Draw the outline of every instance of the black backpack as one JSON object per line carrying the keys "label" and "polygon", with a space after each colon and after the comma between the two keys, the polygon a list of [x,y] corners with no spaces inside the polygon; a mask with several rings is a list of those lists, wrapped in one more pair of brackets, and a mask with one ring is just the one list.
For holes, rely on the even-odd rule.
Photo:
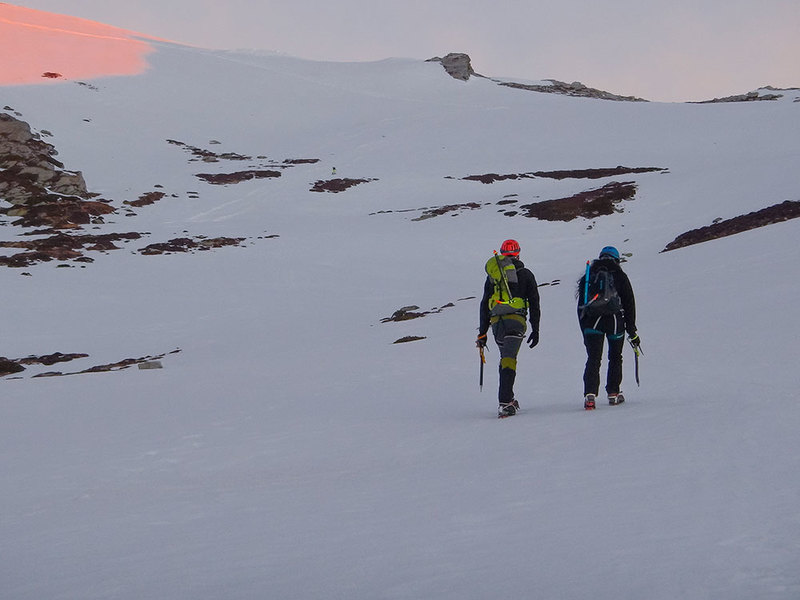
{"label": "black backpack", "polygon": [[589,267],[587,262],[587,273],[584,288],[581,292],[583,302],[579,305],[581,317],[587,316],[592,318],[619,313],[622,308],[622,304],[614,282],[614,277],[607,267],[602,265],[593,265]]}

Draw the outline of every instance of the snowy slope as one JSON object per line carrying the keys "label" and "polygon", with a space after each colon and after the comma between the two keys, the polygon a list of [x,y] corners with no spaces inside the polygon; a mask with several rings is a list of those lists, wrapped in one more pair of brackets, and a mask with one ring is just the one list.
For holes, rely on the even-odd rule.
{"label": "snowy slope", "polygon": [[[540,94],[502,87],[487,79],[453,80],[438,64],[394,59],[367,64],[317,63],[280,56],[209,51],[153,42],[149,70],[139,76],[0,87],[1,101],[49,138],[66,168],[82,171],[89,187],[119,209],[94,231],[143,232],[144,238],[69,269],[50,263],[0,271],[7,308],[1,354],[11,357],[82,351],[90,357],[55,367],[33,367],[3,382],[0,423],[3,558],[0,571],[4,599],[53,598],[593,598],[788,599],[800,596],[796,379],[797,220],[661,254],[665,245],[688,230],[798,197],[799,122],[795,91],[778,101],[704,105],[608,102]],[[641,389],[633,384],[632,357],[626,350],[626,405],[583,412],[580,379],[584,354],[574,315],[573,284],[586,260],[608,243],[631,255],[625,267],[636,289],[644,351]],[[541,344],[521,352],[517,394],[525,410],[515,419],[495,420],[496,349],[490,345],[486,385],[480,393],[474,343],[483,261],[508,236],[521,241],[523,259],[543,285]],[[497,202],[515,193],[520,204],[568,196],[613,181],[636,181],[637,195],[612,216],[556,223],[505,215]],[[462,177],[619,166],[668,169],[600,180],[516,179],[485,185]],[[136,249],[183,235],[246,237],[243,246],[189,254],[142,256]],[[163,369],[32,378],[53,368],[68,372],[129,357],[168,353]],[[261,167],[288,159],[320,159],[282,169],[282,176],[218,187],[195,176]],[[168,139],[203,149],[252,156],[251,161],[202,163]],[[336,195],[309,191],[315,181],[333,178],[371,179]],[[122,203],[155,188],[169,196],[126,217]],[[379,322],[409,304],[442,311],[402,323]],[[482,206],[419,221],[422,208],[474,202]],[[4,221],[4,241],[24,234]],[[392,344],[407,334],[426,337],[413,343]]]}

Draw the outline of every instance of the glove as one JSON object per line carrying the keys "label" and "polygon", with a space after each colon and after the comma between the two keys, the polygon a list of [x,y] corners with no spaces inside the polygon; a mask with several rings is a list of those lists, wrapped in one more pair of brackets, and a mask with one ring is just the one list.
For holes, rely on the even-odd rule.
{"label": "glove", "polygon": [[629,335],[629,342],[631,345],[635,350],[639,349],[641,341],[639,335],[636,333],[632,334],[634,335]]}
{"label": "glove", "polygon": [[476,346],[479,348],[483,348],[486,346],[487,342],[487,335],[485,334],[480,334],[477,339],[476,342]]}
{"label": "glove", "polygon": [[533,348],[538,344],[539,340],[539,334],[538,330],[533,330],[529,336],[527,340],[528,345],[529,344],[530,348]]}

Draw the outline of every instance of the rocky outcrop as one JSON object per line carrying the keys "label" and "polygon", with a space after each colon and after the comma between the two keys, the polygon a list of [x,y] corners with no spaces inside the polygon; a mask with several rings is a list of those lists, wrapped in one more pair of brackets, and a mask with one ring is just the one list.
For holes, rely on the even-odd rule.
{"label": "rocky outcrop", "polygon": [[435,57],[427,60],[426,62],[439,62],[444,68],[449,75],[456,79],[463,81],[467,81],[471,76],[476,75],[471,65],[471,60],[468,54],[462,53],[450,53],[443,57]]}
{"label": "rocky outcrop", "polygon": [[465,180],[478,181],[485,184],[490,184],[497,181],[522,179],[547,178],[559,180],[568,179],[598,179],[629,174],[634,174],[654,172],[664,172],[668,169],[656,167],[632,167],[618,166],[610,168],[598,168],[551,171],[541,171],[513,174],[501,174],[491,173],[479,175],[472,175],[462,178]]}
{"label": "rocky outcrop", "polygon": [[195,239],[187,238],[177,238],[161,243],[153,243],[139,250],[139,253],[145,255],[153,255],[179,253],[191,253],[195,251],[204,251],[229,246],[240,246],[245,240],[245,238],[230,238],[226,237],[210,238],[199,237]]}
{"label": "rocky outcrop", "polygon": [[724,220],[720,220],[710,225],[689,231],[680,235],[666,246],[661,252],[665,252],[739,233],[753,229],[788,220],[800,218],[800,201],[787,201],[743,215]]}
{"label": "rocky outcrop", "polygon": [[[771,101],[778,100],[784,97],[784,92],[795,92],[800,91],[800,88],[795,88],[781,89],[770,86],[766,86],[757,90],[751,91],[745,94],[740,94],[693,103],[697,104],[720,103],[751,102],[756,101]],[[798,101],[797,97],[794,101]]]}
{"label": "rocky outcrop", "polygon": [[[631,96],[623,96],[586,86],[580,82],[567,83],[552,79],[543,80],[541,84],[525,84],[513,82],[494,80],[499,85],[523,90],[546,93],[552,93],[571,96],[620,101],[647,102],[647,100]],[[465,53],[450,53],[443,57],[436,57],[430,58],[425,62],[439,62],[450,76],[463,82],[469,80],[471,76],[484,77],[476,72],[472,68],[470,56]]]}
{"label": "rocky outcrop", "polygon": [[196,174],[195,176],[205,182],[216,185],[225,185],[238,183],[249,180],[269,178],[276,178],[281,176],[280,171],[268,170],[247,170],[230,173],[207,174],[205,173]]}
{"label": "rocky outcrop", "polygon": [[95,196],[89,193],[81,173],[65,170],[63,164],[54,158],[58,154],[53,146],[43,141],[40,135],[33,132],[28,124],[8,114],[0,113],[0,198],[11,205],[0,207],[0,212],[20,219],[13,224],[25,226],[46,226],[58,229],[77,227],[90,222],[94,218],[114,211],[106,202],[91,199]]}
{"label": "rocky outcrop", "polygon": [[0,378],[10,374],[18,373],[26,369],[25,367],[15,361],[8,359],[4,357],[0,357]]}
{"label": "rocky outcrop", "polygon": [[546,79],[540,84],[524,84],[512,82],[508,82],[496,81],[499,85],[512,88],[544,93],[551,93],[577,97],[582,97],[618,101],[641,102],[648,102],[647,100],[632,96],[624,96],[589,87],[580,82],[567,83],[552,79]]}
{"label": "rocky outcrop", "polygon": [[[585,191],[566,198],[537,202],[520,206],[523,216],[549,221],[570,221],[579,217],[590,219],[605,215],[610,215],[621,210],[618,206],[621,202],[634,199],[637,188],[635,182],[611,182],[597,189]],[[515,212],[508,216],[515,216]]]}
{"label": "rocky outcrop", "polygon": [[30,266],[34,264],[55,260],[62,261],[72,260],[78,262],[93,262],[93,259],[84,256],[84,251],[88,250],[104,252],[121,248],[114,242],[126,242],[140,238],[141,234],[135,232],[125,233],[95,234],[70,234],[61,232],[45,237],[33,237],[15,241],[0,241],[0,248],[12,248],[24,250],[10,256],[0,256],[0,266],[4,266],[17,268]]}
{"label": "rocky outcrop", "polygon": [[328,180],[317,180],[309,190],[313,192],[322,192],[337,193],[342,192],[351,187],[365,183],[367,183],[376,180],[371,178],[363,179],[339,178]]}

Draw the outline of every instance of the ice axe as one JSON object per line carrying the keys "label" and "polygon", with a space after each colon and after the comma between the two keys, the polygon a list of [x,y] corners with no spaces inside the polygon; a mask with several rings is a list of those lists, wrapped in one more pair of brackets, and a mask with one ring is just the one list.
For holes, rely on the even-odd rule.
{"label": "ice axe", "polygon": [[635,379],[638,387],[640,386],[639,373],[639,359],[640,355],[643,355],[643,351],[641,349],[640,344],[634,344],[629,337],[629,342],[634,351],[635,371]]}
{"label": "ice axe", "polygon": [[482,391],[484,375],[484,366],[486,362],[484,352],[484,346],[479,346],[480,364],[480,371],[479,382],[480,390]]}
{"label": "ice axe", "polygon": [[479,382],[480,390],[482,391],[484,375],[484,366],[486,361],[484,352],[485,348],[485,343],[481,345],[480,341],[483,337],[485,340],[486,336],[485,334],[478,337],[478,341],[477,346],[479,351],[480,363],[480,371]]}

